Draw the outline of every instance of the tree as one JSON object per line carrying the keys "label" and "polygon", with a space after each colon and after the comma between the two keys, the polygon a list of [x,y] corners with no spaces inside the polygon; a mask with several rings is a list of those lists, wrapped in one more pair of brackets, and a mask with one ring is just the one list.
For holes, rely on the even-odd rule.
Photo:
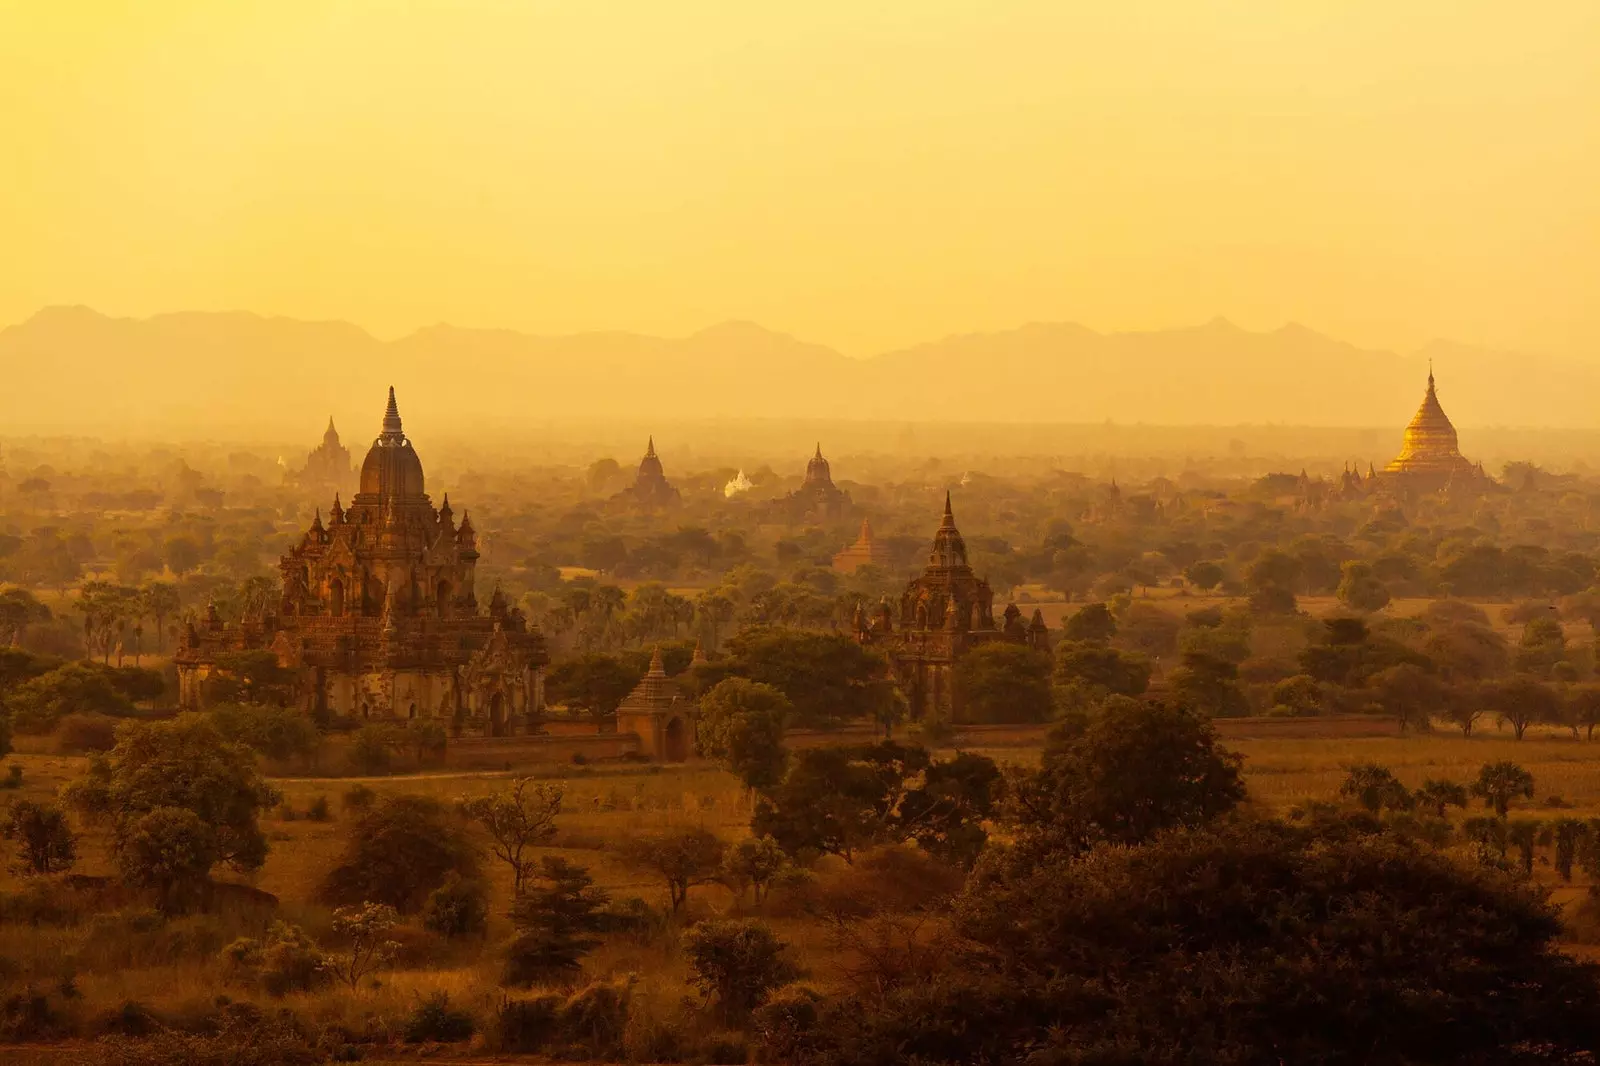
{"label": "tree", "polygon": [[[276,803],[279,796],[258,776],[250,750],[225,740],[205,715],[186,715],[170,721],[124,724],[117,741],[109,756],[91,763],[89,774],[69,787],[66,798],[91,813],[109,815],[115,826],[114,840],[125,875],[131,874],[136,883],[161,887],[163,899],[176,906],[187,905],[197,881],[203,881],[213,865],[224,862],[245,873],[262,867],[269,847],[258,823],[259,811]],[[119,854],[134,847],[132,856]]]}
{"label": "tree", "polygon": [[1426,669],[1411,663],[1402,663],[1372,675],[1368,683],[1378,703],[1397,720],[1402,732],[1413,726],[1424,730],[1429,728],[1432,714],[1446,704],[1443,686]]}
{"label": "tree", "polygon": [[1549,828],[1549,835],[1554,847],[1553,865],[1564,882],[1571,882],[1574,863],[1581,849],[1589,843],[1590,830],[1586,823],[1574,818],[1558,818]]}
{"label": "tree", "polygon": [[1152,667],[1143,656],[1122,652],[1098,643],[1062,640],[1056,647],[1053,677],[1055,685],[1064,688],[1082,687],[1095,696],[1114,695],[1135,696],[1142,694],[1148,686]]}
{"label": "tree", "polygon": [[141,589],[141,612],[151,617],[156,623],[157,653],[164,651],[165,623],[167,619],[176,617],[182,605],[178,590],[173,584],[165,582],[154,582]]}
{"label": "tree", "polygon": [[52,615],[50,609],[39,601],[29,592],[20,588],[9,588],[0,593],[0,646],[17,644],[27,627],[32,624],[50,622]]}
{"label": "tree", "polygon": [[374,776],[388,773],[391,768],[393,756],[405,739],[400,730],[391,724],[378,722],[369,722],[356,731],[352,737],[346,753],[346,757],[352,769],[359,774],[366,776]]}
{"label": "tree", "polygon": [[1066,640],[1106,644],[1117,634],[1117,623],[1105,603],[1091,603],[1078,610],[1065,621],[1061,636]]}
{"label": "tree", "polygon": [[390,796],[351,822],[342,859],[324,878],[320,891],[322,901],[336,905],[385,904],[402,913],[414,913],[452,873],[470,881],[479,877],[478,853],[459,822],[443,804],[426,796],[402,794]]}
{"label": "tree", "polygon": [[65,714],[76,712],[95,712],[121,717],[132,714],[134,704],[117,687],[114,676],[108,668],[92,662],[70,662],[21,684],[7,696],[5,702],[17,731],[27,733],[44,733],[53,728]]}
{"label": "tree", "polygon": [[1502,721],[1512,726],[1515,739],[1521,740],[1529,726],[1534,723],[1559,721],[1561,703],[1555,689],[1531,678],[1519,676],[1481,687],[1479,691],[1480,698],[1486,707],[1496,712]]}
{"label": "tree", "polygon": [[741,899],[746,888],[752,889],[755,903],[759,905],[774,879],[789,865],[789,858],[771,836],[746,837],[727,852],[724,862],[722,879]]}
{"label": "tree", "polygon": [[1393,775],[1386,767],[1369,763],[1352,766],[1340,788],[1340,794],[1355,801],[1368,811],[1375,813],[1385,810],[1407,810],[1414,806],[1415,800],[1410,792]]}
{"label": "tree", "polygon": [[200,549],[191,538],[179,536],[167,539],[164,548],[165,561],[172,573],[181,577],[197,568],[201,561]]}
{"label": "tree", "polygon": [[1472,794],[1483,799],[1486,807],[1493,809],[1497,817],[1505,819],[1512,801],[1518,797],[1532,798],[1534,791],[1534,777],[1527,771],[1510,760],[1484,764],[1470,790]]}
{"label": "tree", "polygon": [[1223,570],[1217,563],[1210,561],[1199,561],[1186,567],[1184,571],[1185,579],[1203,592],[1208,592],[1221,584],[1225,576]]}
{"label": "tree", "polygon": [[722,864],[725,848],[720,839],[704,828],[696,827],[678,830],[662,835],[630,841],[624,852],[635,865],[651,870],[661,876],[667,884],[671,908],[675,913],[686,903],[689,888],[715,880]]}
{"label": "tree", "polygon": [[268,759],[284,762],[294,758],[308,758],[315,753],[322,740],[315,726],[304,713],[290,708],[254,705],[227,704],[213,707],[209,713],[220,734],[229,741],[245,745]]}
{"label": "tree", "polygon": [[698,739],[702,755],[715,759],[752,789],[769,789],[781,779],[788,755],[783,743],[785,719],[794,712],[792,704],[776,687],[739,677],[730,677],[719,682],[702,696],[699,705]]}
{"label": "tree", "polygon": [[1184,707],[1123,699],[1109,701],[1100,715],[1087,723],[1069,720],[1050,734],[1039,769],[1014,771],[1007,790],[1004,814],[1028,854],[1077,854],[1101,841],[1135,845],[1166,829],[1203,824],[1234,809],[1246,796],[1240,769],[1242,758],[1219,745],[1214,727],[1202,716]]}
{"label": "tree", "polygon": [[346,941],[343,950],[330,956],[330,963],[337,977],[354,991],[358,989],[360,981],[392,962],[401,947],[391,936],[400,922],[395,908],[386,904],[367,902],[356,906],[335,908],[332,926],[334,934]]}
{"label": "tree", "polygon": [[[1560,915],[1537,886],[1496,869],[1468,865],[1393,834],[1338,832],[1250,822],[1218,829],[1174,833],[1141,847],[1100,849],[1090,861],[1059,860],[1042,865],[999,862],[971,881],[956,910],[959,940],[931,974],[874,1003],[849,995],[818,1004],[792,1028],[770,1029],[788,1041],[765,1049],[765,1058],[804,1066],[905,1062],[1016,1062],[1021,1048],[1030,1061],[1133,1063],[1369,1062],[1378,1057],[1392,1063],[1517,1063],[1582,1061],[1600,1039],[1600,983],[1595,966],[1563,952]],[[1374,950],[1374,929],[1382,929],[1382,949]]]}
{"label": "tree", "polygon": [[1308,675],[1300,674],[1285,679],[1273,685],[1271,714],[1286,716],[1314,716],[1322,712],[1323,695],[1320,683]]}
{"label": "tree", "polygon": [[956,863],[970,863],[987,839],[981,823],[992,814],[999,790],[999,772],[990,759],[968,753],[940,763],[923,748],[886,741],[870,746],[808,748],[796,754],[782,782],[758,800],[751,830],[758,836],[770,835],[788,854],[821,853],[836,855],[851,864],[858,852],[876,845],[914,840],[925,850]]}
{"label": "tree", "polygon": [[463,814],[477,822],[490,836],[492,853],[509,866],[513,874],[513,896],[521,896],[534,862],[530,849],[543,845],[555,835],[555,819],[560,812],[565,788],[559,784],[538,782],[529,777],[518,777],[505,789],[487,796],[461,800],[459,806]]}
{"label": "tree", "polygon": [[1248,703],[1238,683],[1238,669],[1233,663],[1201,652],[1186,651],[1183,656],[1183,665],[1171,673],[1169,686],[1176,701],[1210,717],[1237,717],[1248,713]]}
{"label": "tree", "polygon": [[1389,604],[1390,593],[1383,583],[1375,576],[1370,565],[1356,560],[1344,563],[1342,577],[1337,590],[1338,600],[1352,609],[1368,613],[1378,611]]}
{"label": "tree", "polygon": [[609,895],[595,885],[587,870],[558,857],[544,857],[528,891],[514,902],[511,918],[517,933],[509,948],[504,983],[523,986],[554,978],[565,977],[580,970],[580,958],[601,943],[595,935],[604,928]]}
{"label": "tree", "polygon": [[217,837],[201,817],[191,809],[163,806],[142,812],[136,818],[126,819],[117,840],[116,859],[123,881],[132,887],[154,890],[160,911],[170,914],[186,911],[199,899],[211,869],[220,859]]}
{"label": "tree", "polygon": [[299,691],[300,677],[295,670],[280,665],[277,654],[269,650],[222,653],[217,656],[214,669],[204,681],[204,695],[207,703],[242,703],[286,707],[295,705]]}
{"label": "tree", "polygon": [[723,920],[699,923],[684,935],[684,948],[694,983],[708,1001],[714,1003],[724,1022],[737,1022],[766,1001],[773,991],[797,978],[801,972],[787,957],[787,945],[763,923],[751,920]]}
{"label": "tree", "polygon": [[1468,623],[1456,623],[1430,636],[1423,649],[1427,656],[1435,662],[1442,676],[1453,682],[1478,682],[1501,676],[1509,667],[1510,655],[1504,639],[1486,626]]}
{"label": "tree", "polygon": [[870,716],[878,705],[885,682],[885,663],[876,652],[859,644],[843,633],[819,633],[773,626],[753,626],[726,641],[724,663],[727,674],[771,685],[784,693],[794,707],[793,724],[804,728],[825,727]]}
{"label": "tree", "polygon": [[1052,660],[1047,652],[1023,645],[996,641],[971,648],[956,661],[953,684],[965,720],[980,723],[1032,723],[1044,721],[1051,715],[1053,701],[1051,688]]}
{"label": "tree", "polygon": [[1509,844],[1517,850],[1520,867],[1524,876],[1531,876],[1533,871],[1535,847],[1544,824],[1536,819],[1518,819],[1507,823],[1507,839]]}
{"label": "tree", "polygon": [[76,857],[76,841],[63,811],[51,805],[22,800],[11,805],[4,826],[5,838],[17,841],[19,862],[18,871],[25,875],[47,875],[64,871],[72,866]]}
{"label": "tree", "polygon": [[1575,731],[1582,727],[1586,740],[1593,741],[1596,727],[1600,725],[1600,684],[1591,683],[1573,686],[1567,693],[1564,718]]}
{"label": "tree", "polygon": [[1416,804],[1433,812],[1435,816],[1442,819],[1446,817],[1446,806],[1453,806],[1465,808],[1468,803],[1468,788],[1460,783],[1428,778],[1414,794]]}
{"label": "tree", "polygon": [[550,670],[546,680],[546,692],[550,699],[579,709],[597,719],[610,716],[643,677],[643,671],[636,670],[617,656],[601,653],[585,653],[556,663]]}
{"label": "tree", "polygon": [[423,926],[429,930],[449,938],[481,936],[487,929],[487,887],[482,882],[468,880],[452,872],[440,886],[430,893],[423,910]]}

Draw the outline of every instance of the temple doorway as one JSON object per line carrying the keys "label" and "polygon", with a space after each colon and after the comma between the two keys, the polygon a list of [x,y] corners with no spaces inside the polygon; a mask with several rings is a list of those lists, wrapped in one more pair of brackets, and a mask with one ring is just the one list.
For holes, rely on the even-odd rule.
{"label": "temple doorway", "polygon": [[498,691],[491,696],[489,709],[490,727],[490,735],[496,737],[504,736],[506,734],[505,703],[504,695]]}
{"label": "temple doorway", "polygon": [[687,732],[684,721],[681,717],[673,717],[667,722],[663,732],[663,760],[669,762],[681,762],[686,760],[688,756]]}

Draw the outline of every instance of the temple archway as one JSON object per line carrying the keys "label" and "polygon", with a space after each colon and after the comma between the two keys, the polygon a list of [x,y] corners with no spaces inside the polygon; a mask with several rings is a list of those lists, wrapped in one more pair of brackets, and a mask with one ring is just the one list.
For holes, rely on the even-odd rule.
{"label": "temple archway", "polygon": [[342,581],[336,578],[329,583],[329,615],[336,617],[342,616],[345,611],[345,589]]}
{"label": "temple archway", "polygon": [[440,617],[448,615],[452,597],[452,587],[449,581],[439,581],[436,590],[436,603]]}
{"label": "temple archway", "polygon": [[673,717],[666,724],[663,731],[663,760],[669,762],[682,762],[688,758],[688,748],[687,729],[682,717]]}
{"label": "temple archway", "polygon": [[489,716],[490,735],[495,737],[504,736],[506,732],[505,697],[503,693],[497,691],[490,697]]}

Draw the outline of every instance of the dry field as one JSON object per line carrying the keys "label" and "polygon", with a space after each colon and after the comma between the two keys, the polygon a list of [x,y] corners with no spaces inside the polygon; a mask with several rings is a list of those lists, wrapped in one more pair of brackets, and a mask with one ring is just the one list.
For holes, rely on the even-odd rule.
{"label": "dry field", "polygon": [[[1467,740],[1446,732],[1420,736],[1352,736],[1333,721],[1326,736],[1232,737],[1226,743],[1243,754],[1252,802],[1281,813],[1304,800],[1331,798],[1350,764],[1373,761],[1388,766],[1409,786],[1433,776],[1468,782],[1484,762],[1510,758],[1532,771],[1538,794],[1519,814],[1600,817],[1600,745],[1544,734],[1520,742],[1492,734]],[[0,956],[23,973],[73,972],[89,1019],[133,1000],[172,1016],[199,1015],[222,993],[245,999],[253,994],[227,987],[217,953],[232,938],[252,932],[251,922],[237,916],[185,918],[159,930],[134,931],[138,922],[126,916],[61,928],[0,924]],[[639,896],[659,906],[666,893],[653,879],[620,861],[616,845],[630,837],[673,826],[702,824],[731,841],[746,833],[751,801],[735,779],[706,764],[659,767],[624,764],[525,767],[516,772],[566,782],[567,798],[553,852],[589,868],[599,883],[617,897]],[[492,945],[508,937],[509,872],[489,859],[495,904],[487,950],[480,945],[452,945],[419,931],[408,931],[397,969],[384,975],[380,988],[289,997],[282,1003],[312,1022],[336,1022],[357,1031],[388,1028],[435,989],[486,1018],[502,998]],[[358,782],[380,793],[422,793],[448,801],[501,787],[506,773],[443,773],[432,775],[363,779],[280,778],[275,782],[294,811],[303,812],[316,797],[327,796],[334,820],[321,823],[271,812],[263,823],[273,846],[267,864],[250,883],[279,897],[283,916],[316,936],[327,934],[329,915],[312,902],[317,882],[340,853],[350,819],[340,806],[341,795]],[[692,991],[672,933],[646,943],[618,939],[590,956],[587,967],[596,975],[639,974],[634,996],[642,1015],[668,1019],[681,1013]],[[819,987],[835,983],[846,950],[825,927],[781,912],[770,919]],[[24,787],[11,795],[45,798],[82,770],[83,759],[23,753]],[[1037,758],[1037,733],[992,734],[992,744],[976,747],[1000,761],[1027,763]],[[78,871],[89,874],[112,873],[104,831],[88,828]],[[689,906],[696,915],[738,909],[741,904],[719,885],[694,888]],[[0,1062],[52,1061],[45,1052],[0,1051]],[[0,890],[16,891],[21,880],[0,874]],[[1563,903],[1581,897],[1581,885],[1560,890]],[[1552,795],[1571,807],[1546,807]]]}

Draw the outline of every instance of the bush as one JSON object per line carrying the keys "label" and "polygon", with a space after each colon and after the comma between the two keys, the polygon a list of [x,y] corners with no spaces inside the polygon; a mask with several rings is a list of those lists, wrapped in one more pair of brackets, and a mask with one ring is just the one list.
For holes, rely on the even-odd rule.
{"label": "bush", "polygon": [[713,1002],[723,1017],[734,1020],[745,1018],[750,1011],[764,1003],[773,991],[797,978],[800,971],[786,958],[787,946],[763,923],[750,920],[729,920],[702,923],[689,930],[684,939],[684,951],[691,968],[693,981],[708,1001]]}
{"label": "bush", "polygon": [[535,1053],[543,1050],[556,1039],[560,1031],[564,998],[556,994],[548,994],[529,999],[503,1001],[498,1010],[494,1024],[489,1036],[489,1043],[496,1051],[512,1053]]}
{"label": "bush", "polygon": [[462,1042],[471,1038],[476,1028],[474,1020],[470,1014],[450,1007],[448,993],[440,991],[432,994],[415,1009],[405,1023],[404,1041],[411,1044],[427,1042],[451,1043]]}
{"label": "bush", "polygon": [[46,875],[68,870],[76,859],[75,839],[64,813],[54,806],[23,800],[12,805],[3,828],[5,839],[17,841],[20,872],[26,875]]}
{"label": "bush", "polygon": [[476,879],[479,873],[478,854],[460,821],[442,803],[421,795],[392,795],[350,824],[348,841],[342,860],[325,876],[320,895],[325,903],[356,905],[369,902],[387,904],[406,914],[416,912],[453,872],[465,879]]}
{"label": "bush", "polygon": [[429,895],[423,909],[423,926],[429,930],[450,938],[457,938],[482,935],[486,931],[488,906],[486,888],[481,881],[463,879],[458,873],[451,873],[443,884]]}
{"label": "bush", "polygon": [[299,927],[280,921],[270,927],[264,940],[240,939],[223,950],[224,963],[236,977],[258,985],[271,996],[280,997],[292,992],[314,991],[332,983],[327,958]]}
{"label": "bush", "polygon": [[316,822],[327,822],[331,820],[331,810],[328,798],[324,795],[317,795],[307,809],[306,815],[309,820]]}
{"label": "bush", "polygon": [[6,776],[0,780],[0,787],[11,790],[19,789],[23,784],[24,769],[20,763],[12,763],[7,766]]}
{"label": "bush", "polygon": [[63,753],[74,754],[109,751],[115,746],[117,719],[104,713],[70,713],[61,719],[55,730],[56,748]]}
{"label": "bush", "polygon": [[341,798],[342,807],[347,811],[358,812],[364,812],[370,809],[375,803],[378,794],[372,789],[364,785],[357,784],[346,791]]}

